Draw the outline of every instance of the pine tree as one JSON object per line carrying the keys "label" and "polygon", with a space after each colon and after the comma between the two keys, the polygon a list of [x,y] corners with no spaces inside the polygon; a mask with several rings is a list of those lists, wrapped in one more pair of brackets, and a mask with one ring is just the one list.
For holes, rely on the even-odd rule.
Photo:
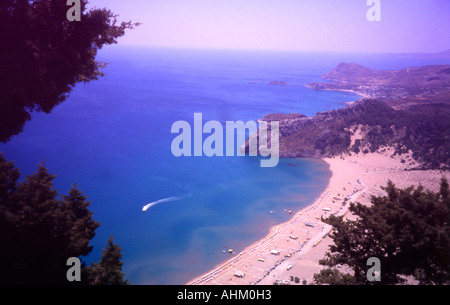
{"label": "pine tree", "polygon": [[[13,163],[7,161],[1,153],[0,155],[0,283],[10,284],[14,283],[19,284],[25,283],[40,284],[69,284],[66,278],[67,267],[66,262],[69,257],[77,257],[86,256],[92,251],[92,247],[89,243],[94,236],[99,223],[92,219],[93,214],[89,209],[90,203],[77,186],[73,185],[68,195],[60,196],[52,183],[56,176],[49,173],[48,169],[41,162],[36,173],[25,177],[24,182],[18,182],[20,175],[19,169],[15,168]],[[128,282],[123,280],[123,275],[120,271],[121,263],[120,247],[110,239],[101,266],[103,275],[110,275],[101,279],[111,284]],[[82,283],[89,283],[88,270],[82,262]]]}
{"label": "pine tree", "polygon": [[139,24],[128,22],[119,22],[116,15],[107,8],[97,9],[87,9],[87,0],[81,0],[81,16],[82,22],[71,22],[67,19],[66,14],[69,8],[64,0],[1,0],[0,5],[0,31],[2,35],[2,46],[0,50],[0,142],[9,141],[11,137],[21,132],[26,122],[30,120],[32,111],[36,111],[48,113],[56,106],[65,101],[76,84],[96,80],[103,75],[102,69],[107,65],[96,60],[97,53],[103,46],[117,43],[117,39],[125,34],[125,30],[133,28]]}
{"label": "pine tree", "polygon": [[320,273],[315,275],[316,283],[341,283],[348,282],[350,275],[355,283],[364,284],[372,284],[366,279],[367,263],[368,258],[375,257],[380,259],[382,284],[397,284],[405,282],[405,276],[411,276],[415,278],[422,284],[443,284],[450,280],[450,209],[449,186],[446,179],[442,179],[439,192],[425,191],[423,187],[399,189],[390,181],[387,186],[383,188],[386,192],[386,196],[371,197],[372,206],[366,206],[359,203],[351,204],[349,210],[357,216],[356,220],[345,220],[341,217],[331,216],[323,221],[334,226],[330,236],[335,241],[320,264],[333,268],[340,264],[353,270],[353,274],[343,274],[333,269],[322,269]]}
{"label": "pine tree", "polygon": [[68,251],[67,255],[77,256],[86,256],[91,252],[93,247],[89,245],[90,240],[95,237],[95,230],[101,225],[92,218],[93,212],[89,210],[90,202],[85,199],[87,199],[78,188],[75,183],[70,190],[68,196],[62,196],[62,209],[64,217],[59,218],[62,220],[61,227],[67,227],[65,238],[68,242]]}
{"label": "pine tree", "polygon": [[63,274],[63,259],[59,250],[60,245],[56,242],[61,239],[56,236],[62,232],[55,230],[56,220],[55,215],[59,214],[59,202],[57,198],[58,192],[53,186],[53,180],[56,176],[50,174],[41,162],[36,173],[26,176],[23,182],[18,183],[15,207],[17,218],[15,225],[15,229],[13,233],[17,238],[15,250],[15,261],[18,265],[9,276],[13,278],[18,282],[29,283],[52,283],[59,274]]}
{"label": "pine tree", "polygon": [[90,283],[94,285],[128,285],[130,284],[128,280],[124,280],[124,273],[121,272],[123,262],[121,262],[122,255],[121,252],[121,248],[118,244],[114,244],[114,239],[112,235],[107,242],[107,246],[103,250],[102,256],[99,262],[95,264],[91,264],[89,268],[89,273]]}
{"label": "pine tree", "polygon": [[19,221],[19,216],[14,198],[17,193],[17,181],[20,176],[20,171],[14,167],[13,162],[8,162],[4,157],[3,153],[0,153],[0,262],[1,270],[0,283],[6,282],[9,280],[3,276],[5,275],[12,274],[18,263],[16,259],[16,250],[18,238],[16,225]]}
{"label": "pine tree", "polygon": [[16,192],[17,186],[16,188],[17,181],[20,176],[20,171],[15,167],[13,162],[8,162],[4,157],[3,151],[0,155],[0,211],[11,207],[12,201],[12,195]]}

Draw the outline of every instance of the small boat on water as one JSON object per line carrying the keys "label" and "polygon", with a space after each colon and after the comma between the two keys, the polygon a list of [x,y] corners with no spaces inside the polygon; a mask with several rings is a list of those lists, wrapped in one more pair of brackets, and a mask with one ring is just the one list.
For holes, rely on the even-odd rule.
{"label": "small boat on water", "polygon": [[271,210],[270,213],[271,214],[275,214],[275,211]]}

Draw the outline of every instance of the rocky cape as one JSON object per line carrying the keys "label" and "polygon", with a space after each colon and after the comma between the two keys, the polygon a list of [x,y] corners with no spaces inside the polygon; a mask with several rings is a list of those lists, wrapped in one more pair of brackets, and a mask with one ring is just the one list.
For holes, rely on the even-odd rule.
{"label": "rocky cape", "polygon": [[441,104],[450,104],[450,65],[433,65],[418,67],[414,67],[396,70],[375,70],[352,63],[340,63],[337,67],[322,76],[321,78],[332,81],[325,83],[313,83],[306,85],[315,90],[325,90],[348,91],[354,92],[368,98],[374,98],[385,102],[395,109],[402,109],[410,111],[419,112],[429,109],[439,108]]}
{"label": "rocky cape", "polygon": [[[446,169],[450,168],[450,66],[430,66],[392,71],[377,71],[354,64],[340,64],[322,78],[334,81],[326,83],[313,83],[308,86],[317,90],[349,90],[367,97],[343,108],[318,113],[311,118],[301,114],[268,114],[259,121],[279,121],[280,135],[279,141],[280,157],[292,158],[299,157],[318,158],[329,157],[345,153],[365,153],[385,150],[389,147],[394,148],[395,154],[407,155],[418,162],[420,168],[435,168]],[[245,147],[248,148],[248,140]]]}

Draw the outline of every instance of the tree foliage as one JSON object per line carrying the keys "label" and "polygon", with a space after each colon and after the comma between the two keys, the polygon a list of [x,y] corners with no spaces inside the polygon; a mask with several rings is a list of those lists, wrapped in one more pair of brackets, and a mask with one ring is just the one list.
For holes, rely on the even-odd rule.
{"label": "tree foliage", "polygon": [[102,256],[99,262],[88,267],[89,280],[92,285],[127,285],[129,284],[128,280],[124,280],[124,273],[120,272],[123,264],[121,261],[122,256],[121,252],[121,248],[117,243],[115,245],[113,235],[108,239],[106,248],[103,251]]}
{"label": "tree foliage", "polygon": [[383,102],[375,100],[366,100],[361,103],[360,109],[356,113],[346,116],[343,121],[345,127],[361,124],[366,127],[367,133],[363,141],[353,146],[351,150],[358,152],[362,143],[369,148],[372,153],[377,150],[382,146],[391,146],[395,148],[397,153],[401,154],[412,150],[414,159],[423,163],[423,168],[437,168],[448,169],[450,165],[450,141],[448,140],[450,136],[450,112],[447,111],[427,113],[428,112],[418,113],[412,112],[405,110],[395,110]]}
{"label": "tree foliage", "polygon": [[322,269],[320,273],[316,274],[314,274],[313,278],[315,283],[323,284],[336,285],[356,285],[357,283],[355,277],[349,274],[345,274],[334,268],[328,268],[326,269]]}
{"label": "tree foliage", "polygon": [[[41,163],[38,167],[37,172],[25,177],[23,181],[19,182],[20,171],[0,153],[0,268],[1,272],[0,283],[9,284],[13,283],[20,284],[32,283],[47,284],[68,284],[66,277],[67,268],[66,264],[68,257],[80,257],[88,255],[92,250],[90,242],[100,224],[92,218],[93,214],[89,209],[90,203],[77,186],[73,185],[68,195],[59,195],[53,184],[55,176],[49,173],[47,168]],[[103,264],[106,271],[114,273],[117,268],[121,268],[120,257],[107,265]],[[90,283],[87,276],[81,279],[86,284]]]}
{"label": "tree foliage", "polygon": [[69,22],[66,16],[67,10],[71,7],[61,0],[1,0],[0,5],[0,30],[2,37],[0,52],[0,142],[5,142],[22,131],[25,123],[30,120],[32,111],[42,111],[48,113],[57,105],[66,100],[73,87],[80,82],[87,82],[98,79],[102,74],[101,69],[106,64],[96,61],[97,52],[105,45],[117,43],[117,38],[123,36],[126,29],[131,29],[139,24],[128,22],[117,22],[117,16],[107,9],[86,9],[87,0],[81,0],[81,21]]}
{"label": "tree foliage", "polygon": [[[366,277],[366,273],[369,267],[365,264],[370,257],[377,257],[381,263],[381,284],[397,284],[405,282],[405,276],[412,276],[422,284],[443,284],[450,280],[450,205],[449,186],[447,181],[444,177],[441,181],[440,190],[436,193],[426,190],[421,186],[415,188],[397,189],[390,180],[385,188],[386,196],[372,197],[370,207],[359,203],[351,203],[349,210],[357,216],[356,220],[344,220],[342,216],[332,216],[323,220],[334,227],[330,236],[334,241],[321,264],[330,267],[315,275],[315,282],[321,284],[346,284],[350,283],[361,284],[370,284]],[[346,274],[336,269],[337,265],[352,270],[352,274]]]}

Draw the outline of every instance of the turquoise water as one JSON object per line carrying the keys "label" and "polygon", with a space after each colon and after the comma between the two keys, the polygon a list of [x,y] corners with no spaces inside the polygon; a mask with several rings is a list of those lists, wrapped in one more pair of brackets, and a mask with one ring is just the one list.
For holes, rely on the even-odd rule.
{"label": "turquoise water", "polygon": [[[324,161],[283,159],[275,168],[261,168],[258,157],[174,157],[169,147],[175,135],[170,133],[171,124],[180,119],[193,123],[193,113],[202,112],[204,121],[215,120],[220,122],[257,120],[267,113],[301,113],[311,116],[320,111],[341,107],[348,101],[356,100],[358,96],[339,92],[316,92],[303,86],[308,83],[320,80],[320,76],[342,61],[354,61],[378,68],[400,68],[402,63],[360,55],[233,52],[123,48],[115,46],[100,52],[100,59],[111,64],[105,69],[106,76],[95,82],[77,85],[68,101],[57,107],[50,115],[36,113],[23,132],[6,145],[0,145],[0,150],[26,174],[34,172],[38,163],[44,160],[51,173],[56,174],[55,186],[60,193],[67,193],[72,183],[76,183],[90,200],[95,219],[102,223],[93,241],[94,251],[84,260],[88,263],[98,260],[108,237],[112,233],[123,249],[124,273],[133,284],[181,284],[207,271],[231,256],[222,250],[230,248],[239,251],[266,235],[271,226],[288,220],[290,216],[285,210],[297,211],[309,204],[321,193],[328,183],[330,172]],[[141,208],[147,203],[171,198],[152,207],[144,213]],[[270,86],[269,81],[285,81],[288,86]]]}

